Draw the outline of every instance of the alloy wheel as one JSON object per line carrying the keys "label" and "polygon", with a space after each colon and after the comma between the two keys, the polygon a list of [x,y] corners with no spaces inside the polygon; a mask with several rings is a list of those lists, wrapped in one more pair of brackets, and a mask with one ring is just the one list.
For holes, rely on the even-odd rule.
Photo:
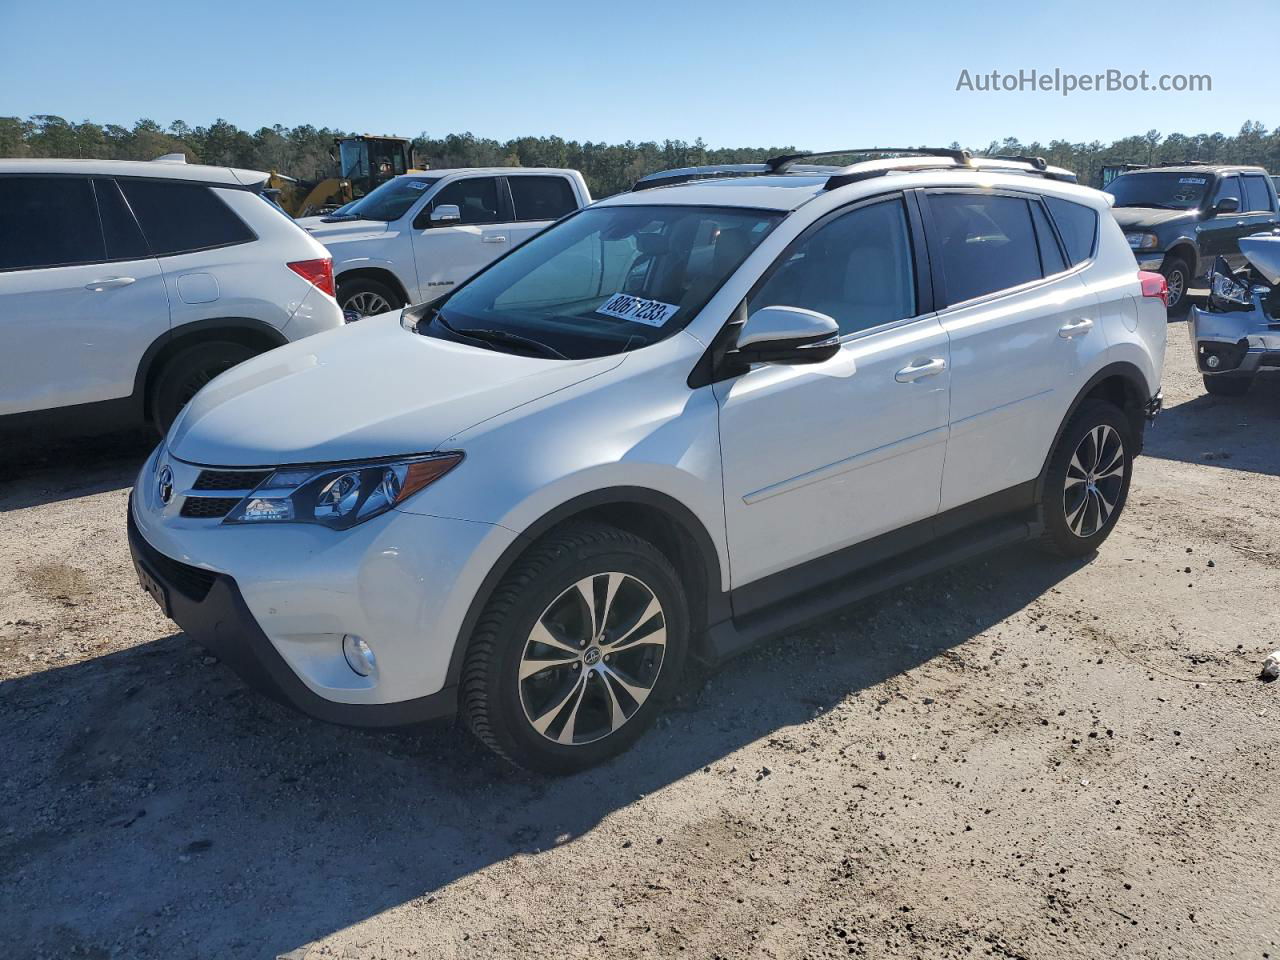
{"label": "alloy wheel", "polygon": [[345,301],[343,305],[344,318],[349,322],[371,316],[391,311],[393,307],[386,298],[377,293],[369,291],[363,291],[354,294]]}
{"label": "alloy wheel", "polygon": [[1123,441],[1118,431],[1108,424],[1101,424],[1088,431],[1077,446],[1067,468],[1063,496],[1067,526],[1076,537],[1091,538],[1105,526],[1117,508],[1124,483],[1126,461]]}
{"label": "alloy wheel", "polygon": [[519,696],[527,721],[542,737],[565,746],[593,743],[616,732],[634,716],[652,693],[663,663],[667,640],[665,613],[653,590],[634,575],[607,571],[582,578],[559,594],[537,619],[527,639],[519,664]]}
{"label": "alloy wheel", "polygon": [[1186,276],[1180,268],[1174,268],[1166,278],[1167,288],[1167,301],[1168,309],[1172,310],[1179,305],[1185,293],[1186,285]]}

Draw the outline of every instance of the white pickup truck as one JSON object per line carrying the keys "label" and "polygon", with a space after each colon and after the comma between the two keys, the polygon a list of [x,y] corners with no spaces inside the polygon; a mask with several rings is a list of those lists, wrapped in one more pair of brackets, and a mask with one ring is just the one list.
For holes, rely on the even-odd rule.
{"label": "white pickup truck", "polygon": [[300,219],[299,223],[332,253],[339,303],[348,322],[437,297],[561,217],[592,202],[587,186],[580,172],[564,169],[499,167],[435,170],[398,176],[330,215]]}

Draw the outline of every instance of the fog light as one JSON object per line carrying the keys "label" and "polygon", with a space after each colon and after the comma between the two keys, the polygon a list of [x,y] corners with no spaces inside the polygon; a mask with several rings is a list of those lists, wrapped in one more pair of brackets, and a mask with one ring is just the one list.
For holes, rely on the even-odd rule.
{"label": "fog light", "polygon": [[1221,364],[1221,358],[1216,354],[1211,354],[1205,358],[1205,365],[1210,369],[1217,369]]}
{"label": "fog light", "polygon": [[343,652],[350,668],[359,676],[366,677],[373,673],[376,668],[376,658],[370,646],[362,639],[353,635],[343,635]]}

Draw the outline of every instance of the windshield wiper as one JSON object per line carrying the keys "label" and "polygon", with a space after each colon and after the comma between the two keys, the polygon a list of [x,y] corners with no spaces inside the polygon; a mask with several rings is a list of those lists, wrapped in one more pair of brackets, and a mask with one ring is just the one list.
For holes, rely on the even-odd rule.
{"label": "windshield wiper", "polygon": [[522,347],[533,351],[543,356],[569,360],[568,357],[549,345],[528,337],[498,329],[483,329],[469,328],[454,330],[458,335],[486,342]]}
{"label": "windshield wiper", "polygon": [[539,341],[503,330],[475,328],[463,329],[456,328],[446,320],[439,309],[434,309],[434,317],[445,329],[458,336],[484,342],[517,346],[544,356],[567,360],[569,358],[554,348]]}

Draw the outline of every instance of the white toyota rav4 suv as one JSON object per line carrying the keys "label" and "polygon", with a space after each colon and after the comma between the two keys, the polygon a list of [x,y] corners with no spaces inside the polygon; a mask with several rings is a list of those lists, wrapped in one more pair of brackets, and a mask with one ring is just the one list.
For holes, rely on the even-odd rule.
{"label": "white toyota rav4 suv", "polygon": [[331,214],[297,221],[330,249],[334,258],[338,300],[349,321],[440,296],[554,221],[592,201],[582,174],[568,169],[500,167],[435,170],[398,176]]}
{"label": "white toyota rav4 suv", "polygon": [[267,173],[173,162],[78,160],[0,160],[0,428],[29,426],[48,420],[83,426],[150,419],[163,433],[184,403],[205,383],[234,364],[286,342],[343,325],[334,297],[331,260],[326,250],[259,194]]}
{"label": "white toyota rav4 suv", "polygon": [[1066,555],[1097,549],[1120,517],[1147,419],[1158,411],[1166,326],[1163,278],[1140,273],[1103,193],[1068,183],[1055,167],[941,152],[823,169],[784,158],[743,169],[670,171],[562,220],[444,297],[281,349],[226,373],[199,393],[140,472],[129,511],[130,542],[142,584],[174,620],[260,688],[318,717],[358,725],[400,724],[460,712],[481,740],[520,765],[552,773],[577,769],[614,755],[637,738],[692,657],[715,663],[758,640],[949,562],[1031,537]]}

